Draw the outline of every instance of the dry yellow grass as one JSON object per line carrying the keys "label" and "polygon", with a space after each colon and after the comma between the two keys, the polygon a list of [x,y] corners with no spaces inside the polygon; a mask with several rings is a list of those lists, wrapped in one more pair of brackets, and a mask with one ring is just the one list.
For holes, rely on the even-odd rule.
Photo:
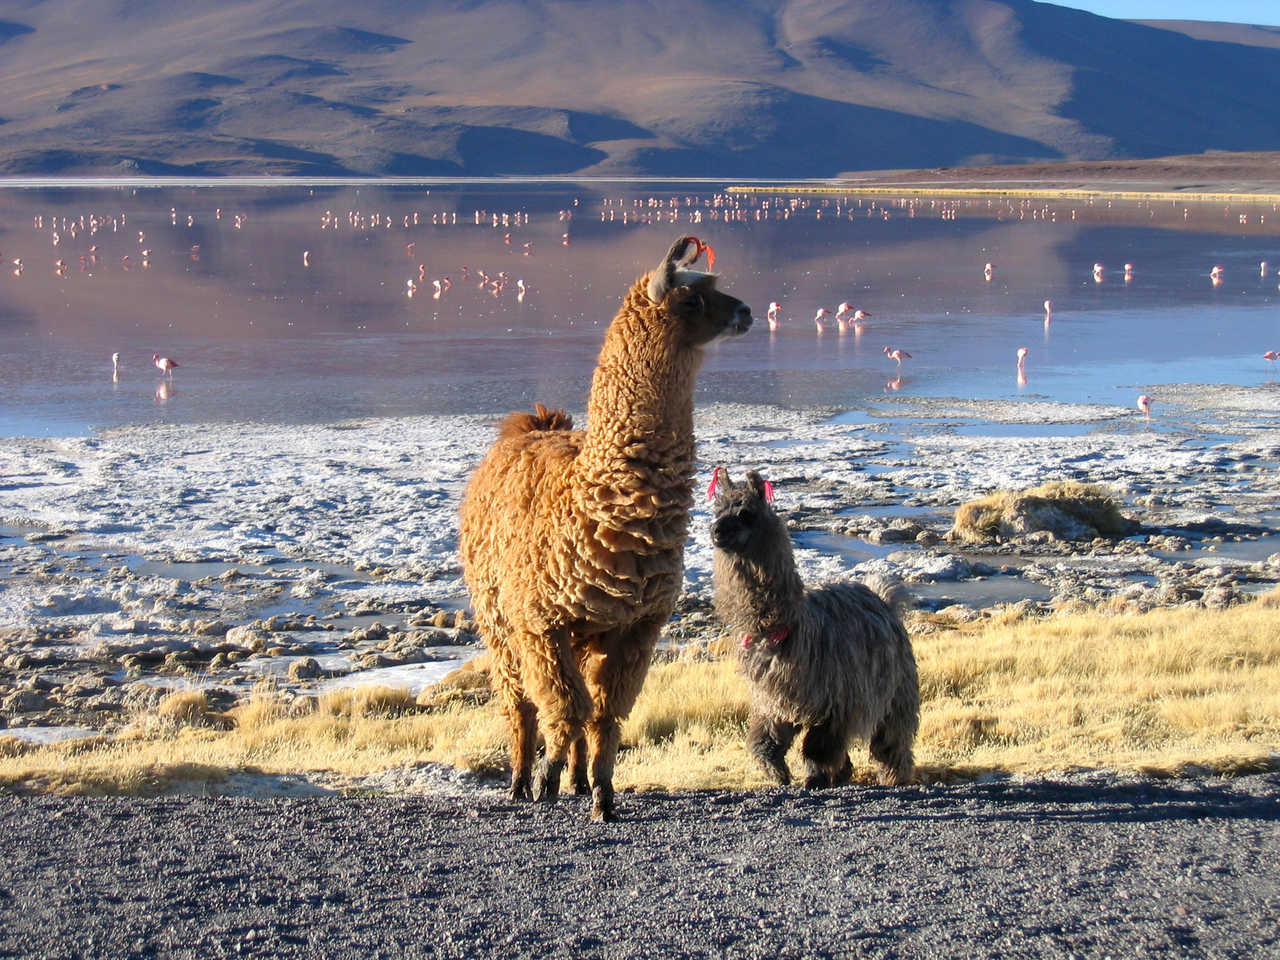
{"label": "dry yellow grass", "polygon": [[[1040,620],[1010,615],[915,636],[924,700],[917,757],[925,780],[959,779],[990,771],[1039,773],[1078,768],[1130,769],[1159,775],[1201,770],[1232,772],[1280,767],[1280,590],[1256,602],[1224,610],[1173,609],[1140,614],[1073,613]],[[423,710],[406,692],[368,687],[289,702],[269,686],[226,718],[231,730],[203,724],[204,711],[189,701],[172,701],[166,722],[138,723],[129,737],[23,749],[6,741],[0,752],[0,786],[94,793],[153,793],[171,789],[178,782],[217,780],[231,772],[364,774],[427,760],[500,775],[506,765],[505,725],[493,704],[474,706],[461,702]],[[627,725],[615,783],[621,789],[755,788],[767,782],[743,749],[748,694],[728,660],[656,664]],[[856,776],[869,782],[875,773],[863,750],[857,750]]]}

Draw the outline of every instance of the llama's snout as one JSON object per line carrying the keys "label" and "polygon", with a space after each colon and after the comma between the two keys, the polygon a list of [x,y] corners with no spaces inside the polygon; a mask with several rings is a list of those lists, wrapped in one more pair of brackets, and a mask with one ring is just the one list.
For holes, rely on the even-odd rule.
{"label": "llama's snout", "polygon": [[750,328],[753,322],[753,318],[750,307],[744,303],[740,303],[735,309],[732,321],[730,327],[731,332],[736,335],[747,332]]}
{"label": "llama's snout", "polygon": [[750,538],[751,530],[739,517],[733,514],[727,514],[716,519],[713,523],[711,529],[711,538],[714,546],[720,549],[729,550],[741,550],[747,543]]}

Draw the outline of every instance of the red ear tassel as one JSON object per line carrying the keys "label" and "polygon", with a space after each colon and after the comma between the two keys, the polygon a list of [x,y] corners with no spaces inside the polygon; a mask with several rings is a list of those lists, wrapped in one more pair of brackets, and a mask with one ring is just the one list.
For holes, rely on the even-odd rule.
{"label": "red ear tassel", "polygon": [[709,244],[705,244],[698,240],[700,250],[705,252],[707,256],[707,265],[709,271],[714,270],[715,257],[715,253],[713,249]]}
{"label": "red ear tassel", "polygon": [[707,490],[707,500],[710,501],[715,497],[720,475],[724,468],[722,467],[716,467],[713,471],[713,475]]}
{"label": "red ear tassel", "polygon": [[772,503],[774,499],[774,488],[770,481],[764,480],[764,492],[765,498],[768,503]]}

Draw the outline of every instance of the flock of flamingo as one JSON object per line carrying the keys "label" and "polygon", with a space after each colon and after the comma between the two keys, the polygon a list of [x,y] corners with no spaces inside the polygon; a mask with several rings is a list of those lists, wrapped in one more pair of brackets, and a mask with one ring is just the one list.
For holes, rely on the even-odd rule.
{"label": "flock of flamingo", "polygon": [[[846,301],[842,301],[833,312],[820,306],[812,319],[817,332],[821,337],[831,324],[842,334],[852,332],[859,337],[864,333],[866,320],[873,316],[866,310],[856,309]],[[898,376],[887,384],[888,389],[897,390],[901,383],[902,360],[913,358],[912,354],[898,347],[884,345],[882,353],[897,364]],[[1019,387],[1028,385],[1025,364],[1030,352],[1026,346],[1016,349],[1016,381]],[[781,305],[772,300],[768,306],[766,317],[770,332],[776,332],[782,328]],[[1137,397],[1135,406],[1146,420],[1150,421],[1153,398],[1145,393]],[[1224,268],[1215,264],[1209,272],[1210,281],[1216,287],[1223,282]],[[1095,262],[1092,267],[1092,278],[1096,284],[1104,282],[1106,268],[1100,263]],[[1053,301],[1047,298],[1043,303],[1045,330],[1049,328],[1053,315]],[[1267,350],[1260,357],[1272,365],[1280,358],[1280,350]],[[1131,283],[1134,276],[1134,264],[1126,262],[1123,266],[1125,284]],[[983,269],[984,280],[990,282],[996,273],[994,263],[986,262]],[[1269,264],[1265,260],[1260,263],[1261,277],[1267,276]]]}
{"label": "flock of flamingo", "polygon": [[[601,220],[650,225],[681,222],[702,223],[705,219],[739,223],[750,219],[751,213],[737,198],[717,193],[708,199],[693,197],[623,201],[602,198]],[[348,229],[363,232],[421,225],[453,226],[459,223],[458,212],[391,214],[350,210],[344,219],[327,210],[321,219],[320,230]],[[959,205],[952,203],[906,199],[894,203],[860,199],[813,206],[813,216],[820,220],[825,213],[841,217],[868,216],[888,219],[901,213],[913,218],[918,211],[942,209],[942,219],[954,219]],[[67,239],[93,238],[100,232],[128,231],[128,217],[123,214],[32,218],[35,229],[48,231],[55,250]],[[873,314],[844,300],[834,310],[818,307],[812,321],[820,337],[830,328],[861,338]],[[528,290],[525,281],[500,270],[493,272],[461,266],[459,281],[476,281],[477,288],[498,298],[510,285],[522,303]],[[461,222],[502,230],[504,245],[512,246],[512,230],[529,224],[528,212],[496,212],[476,210]],[[754,209],[755,220],[786,219],[811,209],[808,198],[771,199],[760,201]],[[411,299],[430,286],[432,299],[441,299],[454,285],[450,274],[428,278],[426,263],[417,263],[417,275],[406,280],[405,295]],[[120,268],[148,267],[152,256],[145,232],[139,229],[137,257],[127,254],[120,258]],[[883,355],[895,363],[898,374],[887,386],[895,390],[901,385],[903,361],[914,357],[900,346],[884,345]],[[1017,205],[1019,219],[1056,219],[1056,212],[1024,202]],[[151,359],[166,384],[172,381],[178,362],[155,351]],[[559,210],[562,245],[570,244],[569,225],[576,215],[579,200],[574,199],[570,208]],[[767,321],[770,332],[782,329],[781,306],[776,300],[768,305]],[[1026,386],[1027,346],[1016,349],[1017,385]],[[95,242],[79,260],[81,272],[99,264],[101,254]],[[169,208],[169,225],[193,227],[197,218]],[[1144,393],[1136,400],[1136,408],[1149,420],[1153,398]],[[1207,274],[1213,287],[1223,284],[1224,268],[1215,264]],[[54,257],[54,273],[61,278],[71,270],[65,258]],[[1092,281],[1103,284],[1106,269],[1102,263],[1092,264]],[[119,381],[121,368],[119,352],[112,354],[112,381]],[[991,282],[997,272],[994,264],[986,261],[982,269],[984,281]],[[1271,365],[1280,359],[1280,351],[1270,349],[1260,355]],[[21,276],[26,265],[20,257],[11,260],[14,276]],[[1046,330],[1053,316],[1052,300],[1043,301]],[[232,215],[234,229],[241,230],[249,218],[243,214]],[[416,242],[410,241],[404,247],[408,260],[416,260]],[[1124,263],[1124,283],[1133,281],[1134,264]],[[533,241],[520,242],[521,253],[527,257],[533,253]],[[312,267],[312,252],[302,251],[302,266]],[[200,258],[200,244],[190,244],[191,260]],[[1261,276],[1268,276],[1269,263],[1261,261]],[[224,219],[220,206],[213,214],[216,221]],[[1077,210],[1071,210],[1071,220],[1077,220]],[[1242,213],[1240,223],[1249,222]]]}

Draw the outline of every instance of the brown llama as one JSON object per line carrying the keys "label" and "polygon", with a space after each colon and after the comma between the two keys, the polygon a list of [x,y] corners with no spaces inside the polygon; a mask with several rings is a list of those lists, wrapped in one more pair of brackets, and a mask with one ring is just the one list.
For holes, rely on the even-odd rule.
{"label": "brown llama", "polygon": [[[572,749],[574,789],[593,794],[592,819],[615,819],[613,773],[622,724],[639,694],[661,626],[670,618],[681,584],[695,464],[693,386],[706,344],[723,335],[744,333],[753,322],[748,306],[717,289],[715,276],[691,268],[704,249],[711,265],[715,254],[695,237],[680,237],[653,270],[634,282],[606,334],[591,385],[585,430],[572,430],[569,415],[538,406],[535,414],[513,413],[502,422],[497,440],[470,480],[461,510],[460,553],[478,627],[493,656],[493,681],[511,730],[512,798],[554,801]],[[532,766],[540,721],[546,755],[534,782]]]}
{"label": "brown llama", "polygon": [[752,693],[747,748],[777,782],[788,785],[791,776],[784,757],[801,729],[807,788],[833,786],[848,782],[853,772],[847,749],[854,738],[869,740],[871,755],[883,766],[882,783],[909,783],[914,772],[913,746],[918,727],[919,699],[917,669],[911,645],[900,616],[909,598],[903,586],[888,581],[844,582],[806,589],[796,569],[789,532],[772,507],[772,488],[757,472],[748,471],[745,482],[733,484],[724,468],[716,468],[709,493],[716,498],[711,533],[714,546],[714,608],[728,627],[742,636],[739,664]]}

